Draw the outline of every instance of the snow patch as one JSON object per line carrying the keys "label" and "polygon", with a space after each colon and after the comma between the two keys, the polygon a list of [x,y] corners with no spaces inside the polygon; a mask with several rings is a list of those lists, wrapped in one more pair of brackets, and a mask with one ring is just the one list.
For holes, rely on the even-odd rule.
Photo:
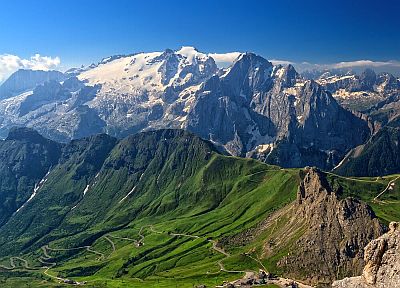
{"label": "snow patch", "polygon": [[137,184],[131,189],[129,193],[120,200],[119,203],[121,203],[125,200],[135,191],[138,184],[144,175],[144,173],[142,174],[141,175]]}
{"label": "snow patch", "polygon": [[83,192],[83,196],[85,196],[89,189],[90,185],[87,185]]}
{"label": "snow patch", "polygon": [[50,173],[50,169],[46,174],[43,179],[42,179],[36,184],[35,185],[33,192],[28,200],[19,208],[13,213],[15,214],[17,213],[27,205],[37,194],[40,188],[42,188],[45,183],[47,182],[47,178]]}

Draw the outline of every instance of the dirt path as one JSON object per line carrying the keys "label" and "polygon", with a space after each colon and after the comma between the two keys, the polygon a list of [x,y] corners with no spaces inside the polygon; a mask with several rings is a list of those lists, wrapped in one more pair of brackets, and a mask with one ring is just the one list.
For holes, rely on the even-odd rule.
{"label": "dirt path", "polygon": [[[222,261],[226,259],[231,256],[230,254],[223,249],[218,247],[216,241],[214,240],[206,240],[211,243],[212,243],[212,245],[211,249],[225,256],[225,257],[217,262],[217,264],[220,268],[220,272],[221,271],[228,273],[246,273],[250,271],[236,270],[229,270],[225,268]],[[150,230],[155,233],[162,234],[166,234],[170,236],[182,237],[186,237],[194,239],[198,239],[202,238],[200,236],[187,234],[181,233],[165,233],[158,231],[155,230],[153,226],[150,226]]]}
{"label": "dirt path", "polygon": [[45,275],[49,277],[57,280],[63,282],[67,280],[67,279],[59,277],[53,275],[48,273],[48,271],[53,267],[48,267],[44,266],[46,267],[42,267],[46,269],[43,272]]}
{"label": "dirt path", "polygon": [[[157,234],[167,234],[165,233],[160,231],[156,231],[152,225],[145,225],[147,226],[143,226],[140,231],[141,231],[142,231],[142,228],[149,227],[151,231]],[[139,231],[139,236],[140,234],[140,233]]]}
{"label": "dirt path", "polygon": [[257,258],[257,259],[253,257],[249,254],[246,253],[245,255],[254,261],[257,262],[264,271],[268,271],[261,261]]}
{"label": "dirt path", "polygon": [[114,236],[109,234],[109,235],[106,236],[116,239],[129,241],[133,242],[137,242],[137,240],[135,239],[133,239],[125,237]]}
{"label": "dirt path", "polygon": [[106,236],[103,238],[108,241],[111,245],[112,246],[112,250],[113,250],[111,254],[110,252],[110,254],[109,257],[112,253],[116,251],[115,245],[113,241],[109,238]]}
{"label": "dirt path", "polygon": [[217,247],[217,242],[214,240],[208,240],[211,244],[212,242],[212,249],[219,253],[223,254],[224,256],[228,257],[232,256],[230,254],[221,248]]}
{"label": "dirt path", "polygon": [[378,201],[378,198],[383,195],[386,191],[390,190],[391,187],[393,189],[395,185],[395,183],[400,177],[400,176],[399,176],[394,179],[388,182],[388,183],[385,189],[378,194],[373,200],[374,201]]}
{"label": "dirt path", "polygon": [[0,267],[7,270],[12,270],[20,268],[18,266],[17,268],[16,260],[17,260],[22,263],[22,267],[26,269],[27,270],[37,270],[41,268],[41,267],[38,268],[34,267],[30,267],[27,261],[24,259],[20,257],[10,257],[9,259],[10,263],[10,267],[2,265],[0,265]]}
{"label": "dirt path", "polygon": [[[96,259],[100,261],[106,258],[104,254],[100,252],[95,250],[90,246],[83,246],[71,248],[51,248],[48,244],[41,247],[43,254],[43,256],[38,257],[38,261],[44,265],[40,267],[30,267],[28,262],[24,259],[20,257],[10,257],[10,267],[4,265],[0,265],[0,267],[7,270],[11,270],[18,269],[16,262],[17,261],[21,262],[24,269],[29,270],[36,270],[45,269],[43,272],[45,275],[53,279],[63,282],[73,282],[69,284],[82,285],[83,283],[76,282],[72,280],[55,276],[49,273],[49,270],[57,266],[57,262],[49,262],[47,261],[53,258],[49,253],[49,251],[69,251],[80,250],[84,249],[90,253],[100,256]],[[105,240],[109,242],[112,248],[111,254],[117,250],[114,243],[109,237],[121,238],[114,236],[109,235],[104,237]],[[141,234],[142,228],[139,233],[143,241],[144,235]],[[137,241],[136,240],[127,238],[123,238],[121,239]]]}
{"label": "dirt path", "polygon": [[8,270],[12,270],[16,268],[16,267],[13,261],[12,262],[10,257],[10,267],[4,265],[0,265],[0,269],[1,268]]}
{"label": "dirt path", "polygon": [[179,238],[179,236],[192,238],[195,239],[199,239],[200,237],[198,236],[185,234],[177,233],[171,233],[168,235],[174,236],[178,236]]}
{"label": "dirt path", "polygon": [[[106,258],[104,257],[106,256],[102,253],[92,249],[91,246],[83,246],[71,248],[52,248],[47,245],[46,245],[42,247],[43,252],[44,251],[46,250],[53,251],[69,251],[85,249],[89,252],[98,255],[102,259]],[[51,259],[52,257],[49,256],[47,252],[45,255],[45,256],[51,258],[47,258],[47,259]]]}

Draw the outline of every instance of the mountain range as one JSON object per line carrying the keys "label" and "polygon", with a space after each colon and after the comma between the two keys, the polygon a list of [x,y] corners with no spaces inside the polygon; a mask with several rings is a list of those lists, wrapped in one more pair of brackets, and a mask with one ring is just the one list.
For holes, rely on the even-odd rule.
{"label": "mountain range", "polygon": [[[268,163],[288,167],[316,166],[328,170],[336,167],[350,150],[365,143],[382,125],[379,118],[364,109],[353,111],[348,109],[366,102],[369,110],[398,95],[400,81],[388,73],[376,76],[373,71],[367,70],[361,76],[353,75],[337,76],[325,74],[314,80],[301,75],[290,65],[276,65],[253,53],[241,53],[229,68],[219,68],[212,57],[192,47],[183,47],[176,51],[168,49],[162,52],[140,53],[108,57],[96,64],[77,69],[71,69],[64,73],[19,70],[0,86],[0,134],[4,139],[13,126],[31,127],[52,140],[64,142],[104,132],[114,137],[122,138],[133,133],[165,128],[184,129],[214,143],[222,150],[232,155],[256,158]],[[352,101],[359,104],[344,104],[343,97]]]}

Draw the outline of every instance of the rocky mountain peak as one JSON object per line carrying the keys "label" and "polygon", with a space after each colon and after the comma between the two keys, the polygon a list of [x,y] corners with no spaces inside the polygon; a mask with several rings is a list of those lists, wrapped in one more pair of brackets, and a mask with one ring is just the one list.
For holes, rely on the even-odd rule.
{"label": "rocky mountain peak", "polygon": [[235,61],[232,65],[221,78],[225,84],[225,86],[229,86],[232,90],[233,94],[246,96],[245,95],[249,96],[250,90],[255,90],[259,91],[268,89],[269,85],[271,81],[271,73],[273,69],[273,65],[269,61],[264,58],[253,53],[242,53]]}
{"label": "rocky mountain peak", "polygon": [[246,52],[239,55],[232,65],[232,69],[230,70],[238,69],[249,70],[259,68],[259,69],[264,67],[267,68],[272,68],[273,66],[271,62],[270,62],[266,59],[254,53],[250,52]]}
{"label": "rocky mountain peak", "polygon": [[377,77],[376,72],[371,69],[365,69],[361,74],[359,78],[360,82],[359,87],[355,88],[358,89],[360,91],[374,91],[374,86],[377,79]]}
{"label": "rocky mountain peak", "polygon": [[298,188],[297,201],[293,208],[292,222],[303,227],[307,227],[305,233],[296,241],[289,254],[278,264],[290,271],[306,271],[314,277],[310,284],[326,283],[335,279],[342,273],[344,274],[361,272],[364,258],[363,247],[371,240],[382,234],[385,228],[381,225],[370,207],[366,204],[354,198],[340,198],[337,188],[331,186],[325,174],[314,168],[306,168],[303,180]]}
{"label": "rocky mountain peak", "polygon": [[295,85],[296,84],[296,80],[300,78],[299,74],[298,74],[293,65],[289,64],[290,65],[280,65],[274,66],[272,73],[272,74],[280,83],[282,87],[291,87]]}

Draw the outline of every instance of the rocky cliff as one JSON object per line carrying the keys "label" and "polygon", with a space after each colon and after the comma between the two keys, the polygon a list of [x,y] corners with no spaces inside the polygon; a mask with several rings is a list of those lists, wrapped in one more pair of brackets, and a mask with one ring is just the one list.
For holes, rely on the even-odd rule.
{"label": "rocky cliff", "polygon": [[367,287],[384,288],[389,287],[396,288],[400,287],[400,223],[392,222],[389,226],[389,232],[372,241],[365,247],[364,260],[366,264],[363,271],[362,276],[347,278],[333,283],[332,287],[337,288],[369,288]]}
{"label": "rocky cliff", "polygon": [[307,275],[304,280],[308,281],[312,284],[318,283],[322,284],[328,284],[342,275],[356,275],[361,272],[363,265],[363,248],[369,241],[384,233],[384,228],[379,222],[371,208],[366,204],[354,198],[341,199],[336,191],[332,190],[326,180],[325,175],[315,169],[309,169],[298,189],[297,200],[293,208],[292,220],[293,224],[301,219],[301,226],[304,232],[290,249],[290,253],[277,264],[294,276]]}

